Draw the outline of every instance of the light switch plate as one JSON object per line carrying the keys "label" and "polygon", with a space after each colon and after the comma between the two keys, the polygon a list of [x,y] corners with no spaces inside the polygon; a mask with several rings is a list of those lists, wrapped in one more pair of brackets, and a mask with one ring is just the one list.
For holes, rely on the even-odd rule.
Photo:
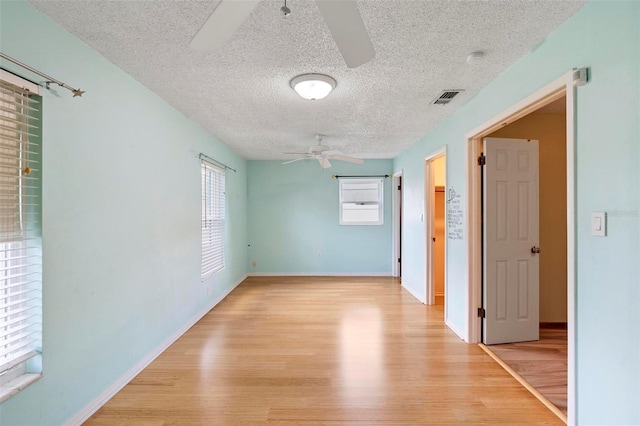
{"label": "light switch plate", "polygon": [[593,212],[591,215],[591,235],[596,236],[606,236],[606,212]]}

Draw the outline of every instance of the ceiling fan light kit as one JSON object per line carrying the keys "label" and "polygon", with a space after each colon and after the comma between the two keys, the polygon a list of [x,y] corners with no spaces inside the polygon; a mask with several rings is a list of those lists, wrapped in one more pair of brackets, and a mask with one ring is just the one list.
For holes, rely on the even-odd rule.
{"label": "ceiling fan light kit", "polygon": [[337,85],[336,80],[327,75],[310,73],[311,74],[302,74],[292,79],[290,83],[291,87],[303,98],[309,100],[317,100],[324,99]]}
{"label": "ceiling fan light kit", "polygon": [[284,16],[286,17],[290,15],[291,13],[291,12],[290,8],[287,7],[287,3],[286,0],[284,2],[284,6],[280,9]]}

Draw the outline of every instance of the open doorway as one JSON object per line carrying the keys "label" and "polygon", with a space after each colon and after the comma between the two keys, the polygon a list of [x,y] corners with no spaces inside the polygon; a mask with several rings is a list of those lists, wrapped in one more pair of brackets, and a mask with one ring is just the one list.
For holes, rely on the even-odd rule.
{"label": "open doorway", "polygon": [[444,147],[425,160],[425,183],[426,239],[426,284],[427,304],[445,307],[446,281],[446,173],[446,152]]}
{"label": "open doorway", "polygon": [[575,179],[574,175],[575,115],[575,91],[574,84],[575,72],[570,71],[544,86],[492,118],[466,133],[468,144],[468,183],[469,191],[467,200],[469,211],[467,224],[469,237],[467,244],[469,255],[469,332],[467,338],[470,343],[480,342],[482,327],[487,325],[483,316],[495,315],[495,312],[482,312],[482,279],[484,275],[482,205],[482,167],[478,167],[479,161],[484,144],[484,138],[502,128],[560,99],[565,98],[565,108],[566,148],[565,152],[566,198],[566,216],[556,216],[557,221],[566,221],[566,277],[567,359],[567,413],[565,417],[555,406],[524,383],[526,387],[553,411],[570,424],[575,423],[575,222]]}
{"label": "open doorway", "polygon": [[[516,341],[533,340],[526,343],[504,343],[490,346],[490,350],[566,416],[567,410],[567,261],[566,134],[566,96],[555,101],[503,127],[487,136],[502,141],[521,140],[536,140],[538,148],[538,209],[532,217],[537,217],[539,236],[534,243],[539,244],[539,253],[527,255],[538,262],[538,279],[535,338],[529,339],[516,339]],[[488,196],[487,189],[484,194],[485,200]]]}

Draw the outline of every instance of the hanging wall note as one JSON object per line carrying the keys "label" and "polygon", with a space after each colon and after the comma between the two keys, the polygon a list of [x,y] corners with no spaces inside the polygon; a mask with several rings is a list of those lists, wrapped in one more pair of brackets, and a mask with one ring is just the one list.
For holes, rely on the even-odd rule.
{"label": "hanging wall note", "polygon": [[461,203],[460,196],[452,186],[448,191],[447,198],[447,210],[448,240],[463,240],[464,220],[464,214]]}

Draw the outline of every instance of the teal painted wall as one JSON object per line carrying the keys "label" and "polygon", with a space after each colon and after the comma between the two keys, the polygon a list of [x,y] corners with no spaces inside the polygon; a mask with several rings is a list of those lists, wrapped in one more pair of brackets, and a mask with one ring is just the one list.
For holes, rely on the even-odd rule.
{"label": "teal painted wall", "polygon": [[[486,87],[472,100],[395,160],[394,170],[404,169],[405,201],[403,256],[403,284],[418,294],[424,294],[424,225],[418,219],[424,204],[424,157],[442,145],[447,145],[447,184],[461,194],[461,203],[467,203],[465,133],[574,67],[590,67],[590,83],[578,88],[576,96],[576,190],[577,286],[576,290],[577,330],[577,423],[582,424],[640,424],[640,286],[639,282],[640,236],[640,129],[640,1],[590,2],[533,50]],[[467,334],[467,292],[468,272],[466,240],[448,240],[447,275],[449,290],[447,299],[449,323],[461,333]],[[590,214],[595,211],[609,212],[607,238],[590,236]]]}
{"label": "teal painted wall", "polygon": [[[0,425],[55,425],[68,420],[151,351],[236,284],[246,273],[246,161],[83,43],[24,2],[4,1],[0,2],[1,51],[87,92],[82,98],[72,98],[70,91],[58,88],[43,93],[43,245],[44,378],[0,405]],[[200,280],[200,173],[199,152],[204,152],[239,170],[227,174],[227,233],[225,241],[227,268],[203,284]],[[206,285],[211,285],[211,294],[207,296]]]}
{"label": "teal painted wall", "polygon": [[[332,167],[323,171],[317,161],[300,161],[284,165],[279,161],[248,161],[248,224],[249,244],[248,269],[250,273],[322,274],[345,273],[370,273],[391,275],[391,179],[386,179],[384,187],[384,224],[380,226],[339,226],[339,201],[338,180],[330,178],[332,174],[342,175],[347,174],[391,174],[393,160],[367,160],[361,165],[332,160]],[[254,261],[258,264],[255,268],[251,265]]]}
{"label": "teal painted wall", "polygon": [[[328,179],[329,174],[404,171],[404,205],[403,284],[419,296],[424,294],[424,225],[419,219],[424,207],[424,156],[447,144],[447,185],[467,200],[464,133],[573,67],[589,66],[592,81],[577,91],[576,157],[577,211],[577,405],[579,424],[640,424],[640,297],[638,285],[640,249],[640,130],[640,2],[591,2],[451,117],[392,162],[368,160],[363,166],[337,165],[322,175],[318,164],[301,162],[282,167],[278,162],[247,162],[25,2],[1,1],[0,6],[0,50],[88,92],[82,99],[75,99],[64,89],[45,92],[43,153],[44,319],[44,378],[0,406],[0,424],[58,424],[69,418],[188,320],[241,279],[255,258],[261,272],[391,272],[390,192],[385,190],[385,225],[375,237],[362,230],[344,231],[337,224],[337,182]],[[227,177],[229,232],[226,239],[228,268],[205,284],[199,280],[200,209],[199,166],[195,156],[201,150],[239,169]],[[462,333],[467,333],[467,257],[465,240],[450,240],[447,245],[448,321]],[[598,238],[589,236],[590,212],[609,211],[608,237]],[[290,243],[297,251],[273,257],[272,250]],[[334,258],[328,259],[327,253],[339,253],[351,263],[348,271]],[[285,208],[302,202],[308,207],[292,216]],[[360,260],[352,250],[367,247],[367,255]],[[206,296],[206,284],[212,285],[212,296]]]}

